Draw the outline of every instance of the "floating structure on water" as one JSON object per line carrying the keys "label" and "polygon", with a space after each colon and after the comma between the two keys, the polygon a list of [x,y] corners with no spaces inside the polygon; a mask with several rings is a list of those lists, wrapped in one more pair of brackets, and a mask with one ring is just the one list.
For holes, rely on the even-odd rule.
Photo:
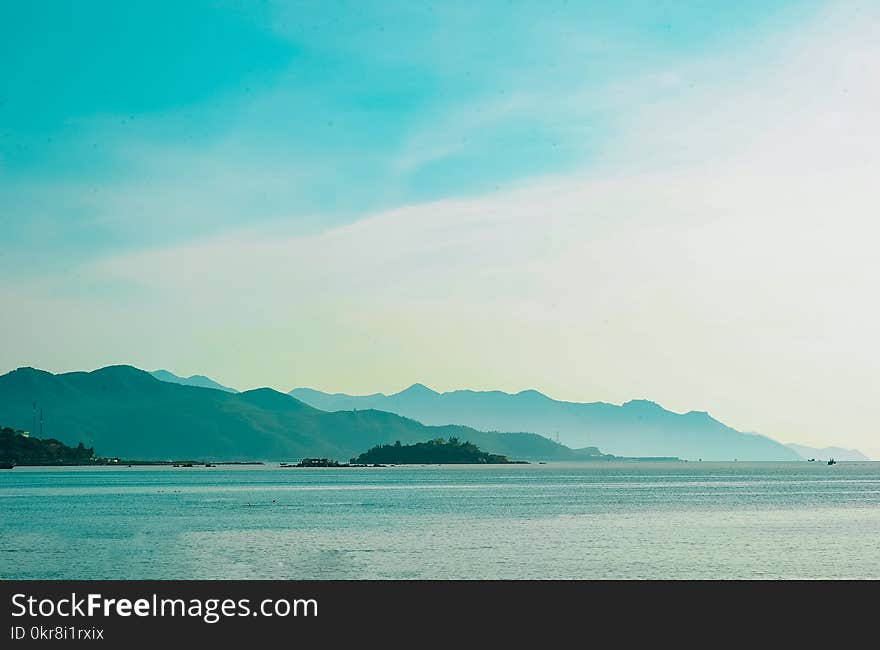
{"label": "floating structure on water", "polygon": [[324,458],[303,458],[299,463],[293,464],[283,462],[279,464],[279,468],[339,468],[362,467],[385,467],[386,465],[376,463],[372,464],[360,463],[340,463],[336,460]]}

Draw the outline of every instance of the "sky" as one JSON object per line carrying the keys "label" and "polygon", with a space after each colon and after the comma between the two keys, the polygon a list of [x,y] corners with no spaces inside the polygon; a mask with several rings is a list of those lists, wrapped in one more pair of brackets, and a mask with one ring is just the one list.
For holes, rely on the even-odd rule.
{"label": "sky", "polygon": [[62,373],[120,363],[211,377],[236,388],[303,386],[350,393],[394,392],[418,381],[436,389],[536,389],[560,400],[621,402],[644,397],[675,411],[705,410],[727,424],[786,442],[853,447],[880,459],[880,326],[877,175],[880,157],[880,8],[870,1],[612,2],[243,2],[216,0],[186,2],[3,2],[0,17],[0,373],[25,365]]}

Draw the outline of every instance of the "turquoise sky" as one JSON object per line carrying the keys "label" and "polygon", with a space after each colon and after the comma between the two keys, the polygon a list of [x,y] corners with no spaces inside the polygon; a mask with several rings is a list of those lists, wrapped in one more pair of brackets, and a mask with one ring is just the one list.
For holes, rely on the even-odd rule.
{"label": "turquoise sky", "polygon": [[[266,222],[297,230],[321,229],[385,207],[483,192],[527,179],[594,164],[615,137],[619,107],[610,108],[599,95],[609,85],[669,62],[733,52],[743,43],[768,38],[810,15],[814,2],[698,2],[373,2],[135,2],[4,2],[0,8],[0,194],[6,253],[0,259],[5,274],[63,266],[97,255],[181,241]],[[597,92],[572,108],[564,96],[573,85]],[[174,204],[173,216],[160,199],[164,192]]]}
{"label": "turquoise sky", "polygon": [[804,444],[854,446],[878,458],[880,332],[877,171],[880,166],[880,6],[866,0],[694,0],[397,2],[73,1],[8,0],[0,9],[0,373],[26,364],[57,372],[121,363],[208,376],[235,388],[305,386],[348,393],[393,392],[418,381],[437,389],[536,389],[563,400],[620,402],[645,397],[675,411],[704,410],[736,428]]}

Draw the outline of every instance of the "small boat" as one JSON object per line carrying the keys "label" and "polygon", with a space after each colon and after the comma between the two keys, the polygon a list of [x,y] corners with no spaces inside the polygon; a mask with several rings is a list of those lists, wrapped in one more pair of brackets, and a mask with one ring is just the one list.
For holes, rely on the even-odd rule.
{"label": "small boat", "polygon": [[0,461],[0,469],[13,469],[16,464],[13,460],[12,462]]}
{"label": "small boat", "polygon": [[832,458],[831,458],[827,461],[827,465],[832,465],[836,464],[836,461]]}

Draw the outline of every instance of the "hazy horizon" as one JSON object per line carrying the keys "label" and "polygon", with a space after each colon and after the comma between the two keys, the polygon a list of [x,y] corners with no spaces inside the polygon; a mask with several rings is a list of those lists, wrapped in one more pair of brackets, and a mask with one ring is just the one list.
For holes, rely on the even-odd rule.
{"label": "hazy horizon", "polygon": [[0,193],[1,371],[28,365],[58,374],[123,363],[187,376],[199,374],[240,390],[266,386],[285,392],[298,387],[353,394],[393,393],[420,382],[436,390],[535,390],[564,401],[620,403],[648,399],[674,412],[703,411],[737,429],[810,446],[854,448],[879,459],[880,327],[876,173],[880,140],[880,8],[867,4],[802,0],[663,6],[651,2],[605,3],[301,3],[221,4],[108,3],[98,11],[8,3],[0,8]]}
{"label": "hazy horizon", "polygon": [[[138,368],[163,381],[176,381],[162,376],[165,372],[181,380],[193,379],[206,380],[216,385],[212,386],[200,381],[192,385],[243,392],[265,388],[270,388],[284,394],[290,394],[299,399],[304,399],[295,393],[300,389],[319,392],[328,395],[350,395],[339,391],[327,390],[323,391],[309,386],[295,386],[288,390],[259,385],[242,388],[227,385],[201,373],[195,373],[185,376],[163,368],[152,369]],[[464,387],[445,390],[438,390],[421,382],[414,382],[395,390],[386,392],[380,391],[372,391],[351,397],[371,397],[377,395],[392,397],[418,387],[440,396],[447,394],[460,392],[475,393],[489,392],[515,396],[526,393],[536,393],[535,389],[524,389],[517,391],[501,391],[497,389],[475,389]],[[780,439],[768,432],[746,431],[742,433],[761,435],[789,447],[799,447],[798,454],[807,453],[838,450],[863,452],[863,450],[832,445],[804,445],[801,441]],[[553,439],[551,435],[519,422],[512,427],[503,427],[499,430],[517,430],[530,431]],[[537,392],[547,398],[564,403],[598,403],[602,400],[563,400],[538,390]],[[645,397],[636,397],[619,403],[606,402],[602,403],[622,406],[631,401],[635,402],[642,401],[657,403]],[[71,372],[91,372],[110,367],[126,366],[137,367],[130,364],[112,364],[100,368],[76,370]],[[406,415],[391,405],[385,407],[368,405],[362,408],[376,408]],[[345,407],[327,408],[305,398],[305,402],[322,410],[337,410]],[[664,410],[681,415],[696,411],[693,409],[678,412],[667,408],[662,404],[657,404]],[[498,425],[489,427],[472,424],[479,431],[498,430]],[[451,418],[448,422],[444,420],[443,424],[459,423],[455,418]],[[410,414],[409,416],[421,422],[422,418]],[[573,448],[578,448],[578,444],[567,444]],[[41,368],[35,370],[51,372]],[[546,423],[544,429],[552,424]],[[715,417],[709,412],[709,417]],[[65,374],[53,372],[52,374]]]}

